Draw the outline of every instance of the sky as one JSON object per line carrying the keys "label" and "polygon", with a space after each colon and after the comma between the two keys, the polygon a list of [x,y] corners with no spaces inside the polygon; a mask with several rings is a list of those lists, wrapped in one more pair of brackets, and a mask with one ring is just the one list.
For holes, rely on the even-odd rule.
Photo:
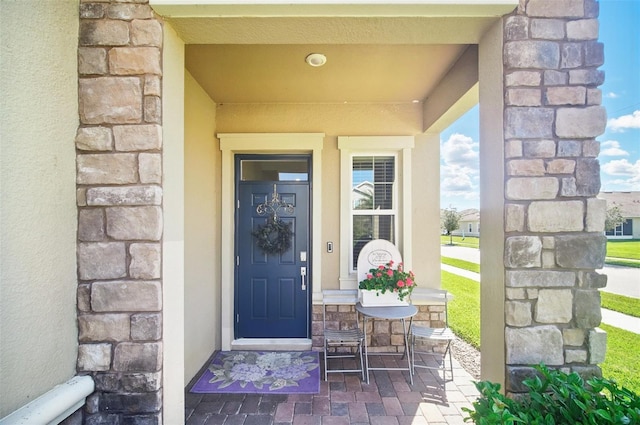
{"label": "sky", "polygon": [[[640,191],[640,26],[640,0],[600,0],[599,31],[599,41],[604,44],[605,62],[599,69],[605,71],[605,83],[599,87],[602,92],[602,104],[607,110],[607,124],[605,132],[596,139],[601,143],[599,159],[601,170],[601,191]],[[453,207],[460,211],[470,208],[479,208],[479,163],[478,159],[479,139],[479,108],[476,106],[441,133],[441,208]]]}

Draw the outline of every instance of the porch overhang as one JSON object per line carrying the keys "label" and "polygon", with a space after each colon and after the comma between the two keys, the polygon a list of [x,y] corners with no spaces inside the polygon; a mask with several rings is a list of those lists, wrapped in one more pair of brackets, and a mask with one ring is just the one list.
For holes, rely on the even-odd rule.
{"label": "porch overhang", "polygon": [[[519,0],[472,1],[435,0],[417,1],[406,0],[400,3],[370,0],[343,2],[327,0],[323,1],[302,1],[296,2],[277,0],[268,1],[236,2],[225,0],[150,0],[151,7],[166,19],[187,44],[364,44],[477,44],[481,37],[496,19],[514,10]],[[244,27],[242,31],[236,31],[240,26]]]}
{"label": "porch overhang", "polygon": [[388,17],[413,16],[448,17],[455,16],[478,17],[494,17],[501,16],[510,11],[518,4],[518,0],[495,0],[491,1],[473,0],[460,1],[452,0],[404,0],[400,2],[392,2],[381,0],[352,0],[348,2],[333,0],[300,0],[296,2],[285,0],[255,0],[241,3],[227,0],[150,0],[150,5],[160,14],[166,17],[219,17],[272,16],[384,16]]}

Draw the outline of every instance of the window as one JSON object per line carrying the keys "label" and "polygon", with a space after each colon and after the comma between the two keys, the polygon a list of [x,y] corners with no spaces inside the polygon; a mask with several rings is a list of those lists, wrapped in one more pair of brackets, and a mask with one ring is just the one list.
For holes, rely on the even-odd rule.
{"label": "window", "polygon": [[395,190],[396,174],[396,156],[360,156],[354,155],[352,158],[351,177],[352,185],[351,211],[352,219],[352,270],[356,269],[357,259],[362,247],[372,239],[385,239],[395,244],[396,202]]}
{"label": "window", "polygon": [[240,163],[240,177],[242,181],[309,181],[309,175],[308,170],[309,166],[307,159],[281,159],[277,160],[269,159],[243,159]]}
{"label": "window", "polygon": [[344,289],[357,288],[357,258],[363,246],[372,239],[385,239],[395,244],[401,252],[404,262],[411,259],[411,247],[403,245],[406,240],[410,240],[411,218],[411,154],[414,143],[414,136],[354,136],[352,137],[338,137],[338,145],[341,154],[340,177],[340,287]]}
{"label": "window", "polygon": [[613,230],[606,231],[607,236],[633,236],[633,224],[631,219],[627,219],[620,225],[619,225]]}
{"label": "window", "polygon": [[468,226],[468,232],[471,233],[473,232],[473,227],[472,223],[469,223]]}

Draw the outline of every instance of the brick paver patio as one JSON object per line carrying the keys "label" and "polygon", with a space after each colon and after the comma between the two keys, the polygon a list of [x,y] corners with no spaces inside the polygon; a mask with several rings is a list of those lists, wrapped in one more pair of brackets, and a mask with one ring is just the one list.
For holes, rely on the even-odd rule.
{"label": "brick paver patio", "polygon": [[[451,425],[464,423],[462,407],[470,407],[478,395],[472,377],[454,360],[454,380],[444,383],[439,371],[417,370],[413,385],[409,385],[408,377],[404,371],[371,371],[369,384],[364,384],[357,373],[335,373],[329,375],[329,382],[321,381],[319,394],[311,395],[200,394],[186,393],[186,425],[272,425],[283,424],[306,425],[355,424],[400,425]],[[372,365],[394,364],[400,357],[371,356]]]}

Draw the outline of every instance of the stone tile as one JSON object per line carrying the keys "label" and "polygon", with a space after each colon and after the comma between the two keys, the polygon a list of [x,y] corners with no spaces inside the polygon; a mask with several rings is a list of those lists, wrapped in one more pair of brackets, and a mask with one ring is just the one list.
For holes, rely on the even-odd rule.
{"label": "stone tile", "polygon": [[206,419],[211,415],[207,413],[202,413],[194,412],[187,418],[186,425],[203,425],[206,421]]}
{"label": "stone tile", "polygon": [[195,413],[219,413],[224,403],[217,401],[203,401],[198,404],[195,408]]}
{"label": "stone tile", "polygon": [[422,413],[425,417],[429,418],[429,422],[432,423],[445,422],[445,419],[441,412],[436,404],[430,403],[421,403],[420,406]]}
{"label": "stone tile", "polygon": [[414,416],[408,415],[410,416],[401,416],[397,417],[399,425],[430,425],[432,424],[427,421],[427,419],[422,416]]}
{"label": "stone tile", "polygon": [[370,421],[370,424],[375,425],[398,425],[398,420],[396,417],[390,416],[379,416],[377,417],[372,417]]}
{"label": "stone tile", "polygon": [[405,415],[408,416],[420,416],[421,414],[420,403],[416,402],[415,403],[401,402],[401,406]]}
{"label": "stone tile", "polygon": [[332,392],[329,398],[333,402],[347,403],[356,401],[355,394],[356,393],[350,392]]}
{"label": "stone tile", "polygon": [[282,403],[278,404],[274,417],[274,422],[292,422],[294,414],[295,403],[285,402],[287,403]]}
{"label": "stone tile", "polygon": [[[272,416],[270,415],[248,415],[244,421],[244,425],[270,425],[272,422]],[[228,423],[226,422],[225,421],[225,425]]]}
{"label": "stone tile", "polygon": [[404,414],[402,407],[398,398],[392,397],[383,397],[382,401],[386,414],[390,416],[400,416]]}
{"label": "stone tile", "polygon": [[368,423],[369,417],[366,406],[365,402],[355,402],[353,403],[349,403],[348,410],[349,408],[349,416],[351,423],[360,422]]}
{"label": "stone tile", "polygon": [[227,419],[227,415],[217,414],[213,414],[208,417],[204,423],[204,425],[220,425],[224,424],[226,419]]}
{"label": "stone tile", "polygon": [[187,392],[185,395],[185,408],[195,409],[202,400],[203,396],[202,394],[195,394]]}
{"label": "stone tile", "polygon": [[296,416],[293,421],[293,425],[320,425],[321,423],[321,418],[323,417],[317,416]]}
{"label": "stone tile", "polygon": [[345,382],[329,382],[329,388],[331,392],[336,391],[346,391],[346,386]]}
{"label": "stone tile", "polygon": [[412,402],[418,403],[422,401],[423,397],[421,393],[419,392],[411,392],[409,393],[403,393],[400,398],[401,401],[409,403]]}
{"label": "stone tile", "polygon": [[319,415],[323,416],[326,415],[330,415],[331,411],[330,403],[329,398],[314,398],[312,405],[312,415]]}
{"label": "stone tile", "polygon": [[312,412],[312,404],[307,402],[296,402],[295,405],[294,411],[294,415],[310,415]]}
{"label": "stone tile", "polygon": [[258,407],[261,401],[261,397],[256,395],[251,395],[246,397],[243,401],[239,411],[241,413],[245,413],[249,414],[258,412]]}
{"label": "stone tile", "polygon": [[375,403],[369,402],[364,404],[366,404],[367,413],[368,413],[370,417],[373,416],[383,416],[385,415],[385,411],[384,406],[381,402],[379,403]]}
{"label": "stone tile", "polygon": [[363,402],[376,402],[380,403],[382,400],[379,394],[375,393],[367,393],[363,392],[361,393],[357,393],[355,394],[356,398],[356,401]]}
{"label": "stone tile", "polygon": [[258,410],[258,414],[273,415],[275,412],[277,407],[277,403],[273,401],[263,400],[259,403]]}
{"label": "stone tile", "polygon": [[325,416],[323,416],[321,421],[322,425],[349,425],[354,423],[348,419],[350,418],[345,417]]}
{"label": "stone tile", "polygon": [[241,425],[246,424],[245,420],[248,419],[248,416],[243,414],[239,414],[241,415],[231,415],[227,416],[226,421],[225,419],[224,425]]}
{"label": "stone tile", "polygon": [[347,403],[343,403],[331,402],[331,415],[334,416],[347,416],[349,413],[349,404]]}
{"label": "stone tile", "polygon": [[404,381],[397,381],[392,384],[397,393],[406,393],[411,392],[411,388],[410,388],[408,383]]}
{"label": "stone tile", "polygon": [[311,402],[313,398],[313,395],[309,394],[292,394],[288,396],[287,401],[290,402]]}
{"label": "stone tile", "polygon": [[284,394],[266,394],[262,395],[262,400],[263,402],[268,401],[276,403],[283,403],[288,401],[288,395]]}
{"label": "stone tile", "polygon": [[225,402],[220,412],[223,414],[228,415],[233,415],[238,413],[241,406],[242,402],[238,401],[229,401]]}
{"label": "stone tile", "polygon": [[362,391],[362,387],[361,382],[360,375],[354,376],[356,375],[347,375],[349,376],[345,376],[345,381],[346,389],[347,391],[358,392]]}

